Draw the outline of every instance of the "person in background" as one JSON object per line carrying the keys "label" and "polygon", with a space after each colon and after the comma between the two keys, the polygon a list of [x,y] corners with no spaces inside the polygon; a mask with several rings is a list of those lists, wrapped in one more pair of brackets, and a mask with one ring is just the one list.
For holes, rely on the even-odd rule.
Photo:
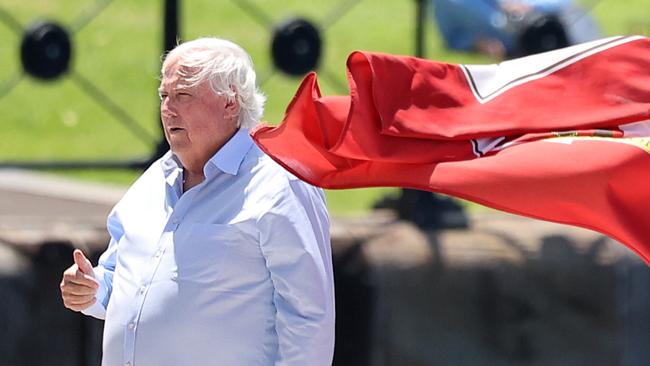
{"label": "person in background", "polygon": [[217,38],[202,38],[176,46],[164,59],[159,93],[161,98],[160,111],[164,132],[171,150],[144,172],[112,210],[107,225],[111,238],[109,246],[94,268],[80,250],[74,251],[74,264],[64,272],[60,287],[64,304],[70,309],[105,320],[103,342],[103,365],[148,366],[182,365],[257,366],[331,366],[334,344],[334,291],[328,217],[323,191],[297,179],[260,150],[249,135],[249,130],[261,119],[265,97],[256,88],[255,74],[250,56],[237,44]]}
{"label": "person in background", "polygon": [[596,21],[581,7],[572,0],[430,0],[429,9],[436,25],[447,47],[455,50],[482,53],[498,59],[519,57],[598,39],[602,36]]}

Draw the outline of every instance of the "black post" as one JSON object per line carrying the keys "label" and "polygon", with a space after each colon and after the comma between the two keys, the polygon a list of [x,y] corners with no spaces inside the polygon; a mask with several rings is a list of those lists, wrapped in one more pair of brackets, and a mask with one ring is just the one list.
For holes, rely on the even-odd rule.
{"label": "black post", "polygon": [[163,50],[167,52],[173,49],[177,44],[180,39],[179,24],[179,17],[178,15],[179,11],[178,0],[165,0],[164,17],[164,39]]}
{"label": "black post", "polygon": [[[425,191],[410,189],[402,189],[399,197],[395,199],[388,197],[376,204],[375,207],[391,208],[395,210],[400,218],[414,223],[420,227],[425,229],[446,228],[444,227],[464,228],[468,226],[467,218],[461,205],[448,198]],[[415,0],[416,5],[415,52],[415,56],[421,58],[425,58],[425,34],[426,8],[428,0]]]}
{"label": "black post", "polygon": [[426,0],[416,0],[416,35],[415,56],[421,58],[425,55],[424,25],[426,13]]}
{"label": "black post", "polygon": [[[163,33],[163,52],[169,52],[174,48],[181,39],[179,23],[179,0],[164,0]],[[158,122],[161,127],[161,138],[156,148],[155,154],[153,155],[150,163],[158,159],[168,151],[169,146],[164,136],[164,132],[162,129],[162,123]]]}
{"label": "black post", "polygon": [[[430,193],[411,189],[402,189],[398,210],[400,217],[415,222],[416,206],[425,204]],[[416,26],[415,31],[415,56],[420,58],[424,57],[424,20],[425,14],[424,10],[426,0],[415,0],[416,6],[416,17],[415,22]]]}

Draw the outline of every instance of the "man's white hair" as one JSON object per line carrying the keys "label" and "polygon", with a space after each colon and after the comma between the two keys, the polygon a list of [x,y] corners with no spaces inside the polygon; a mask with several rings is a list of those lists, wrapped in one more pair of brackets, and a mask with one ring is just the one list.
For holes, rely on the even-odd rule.
{"label": "man's white hair", "polygon": [[177,60],[178,64],[183,67],[182,71],[186,81],[185,87],[195,87],[207,81],[216,95],[224,96],[230,101],[236,100],[239,106],[238,126],[246,128],[252,128],[259,122],[263,114],[266,98],[256,85],[256,76],[251,57],[243,48],[232,42],[218,38],[206,37],[186,42],[177,46],[165,56],[162,67],[163,76],[169,60]]}

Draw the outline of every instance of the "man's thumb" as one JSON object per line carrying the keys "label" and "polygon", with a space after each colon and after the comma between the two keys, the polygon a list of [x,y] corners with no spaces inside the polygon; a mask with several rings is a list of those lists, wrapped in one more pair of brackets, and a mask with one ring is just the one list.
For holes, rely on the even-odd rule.
{"label": "man's thumb", "polygon": [[73,254],[75,265],[76,263],[78,267],[84,274],[89,275],[94,277],[94,274],[91,262],[88,260],[80,249],[75,249]]}

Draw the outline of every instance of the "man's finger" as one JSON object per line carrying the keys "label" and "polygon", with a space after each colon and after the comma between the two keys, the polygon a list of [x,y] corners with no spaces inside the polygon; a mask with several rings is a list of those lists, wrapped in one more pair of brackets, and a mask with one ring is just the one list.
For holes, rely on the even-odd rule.
{"label": "man's finger", "polygon": [[81,305],[85,304],[94,299],[95,299],[95,295],[82,295],[84,296],[77,295],[67,294],[69,295],[65,295],[64,300],[65,304],[72,305]]}
{"label": "man's finger", "polygon": [[64,306],[69,309],[75,311],[80,311],[84,310],[95,303],[96,302],[96,298],[92,298],[91,300],[85,303],[81,304],[67,304],[64,300]]}
{"label": "man's finger", "polygon": [[65,273],[63,279],[64,284],[72,283],[92,288],[99,288],[99,283],[93,276],[84,274],[81,270],[76,270],[75,272],[69,273]]}
{"label": "man's finger", "polygon": [[97,292],[97,287],[91,287],[84,284],[79,284],[68,282],[61,284],[60,288],[63,295],[69,295],[67,294],[76,295],[90,295],[94,296]]}
{"label": "man's finger", "polygon": [[73,253],[74,261],[77,265],[79,269],[80,270],[85,274],[92,276],[94,276],[94,274],[91,262],[88,260],[80,249],[75,249]]}

